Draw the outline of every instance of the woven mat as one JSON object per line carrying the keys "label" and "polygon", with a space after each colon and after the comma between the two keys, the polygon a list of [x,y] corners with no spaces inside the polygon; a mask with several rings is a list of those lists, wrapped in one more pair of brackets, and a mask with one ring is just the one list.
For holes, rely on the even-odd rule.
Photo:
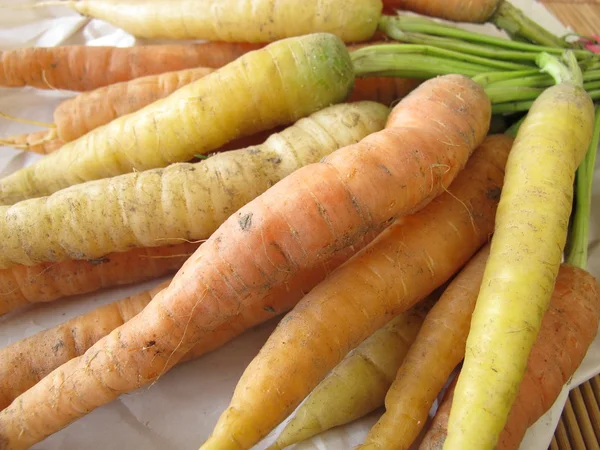
{"label": "woven mat", "polygon": [[[600,450],[600,374],[594,378],[571,391],[550,446],[550,450]],[[600,0],[543,0],[545,7],[559,19],[564,25],[568,26],[578,33],[584,35],[600,34]]]}

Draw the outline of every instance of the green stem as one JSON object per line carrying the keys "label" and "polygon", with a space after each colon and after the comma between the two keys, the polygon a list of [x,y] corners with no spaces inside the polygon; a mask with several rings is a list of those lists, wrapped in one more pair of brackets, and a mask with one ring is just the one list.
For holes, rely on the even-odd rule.
{"label": "green stem", "polygon": [[[510,50],[484,45],[474,44],[456,39],[434,36],[421,33],[406,33],[392,26],[385,29],[387,35],[396,41],[414,44],[431,45],[442,48],[498,60],[513,61],[522,61],[534,63],[536,54],[531,52],[525,52]],[[527,69],[529,65],[523,64],[517,64],[513,63],[515,70]]]}
{"label": "green stem", "polygon": [[595,81],[600,79],[600,70],[590,70],[583,73],[583,80],[584,82],[589,81]]}
{"label": "green stem", "polygon": [[590,91],[598,89],[600,89],[600,81],[594,81],[592,82],[588,82],[583,84],[583,86],[586,91]]}
{"label": "green stem", "polygon": [[[473,77],[473,79],[487,86],[501,87],[548,87],[554,84],[553,78],[547,74],[541,74],[537,71],[528,72],[522,71],[520,72],[497,72],[497,76],[491,72]],[[600,71],[591,71],[583,73],[584,86],[587,90],[592,89],[596,89],[596,86],[587,88],[590,83],[600,81]]]}
{"label": "green stem", "polygon": [[545,46],[561,48],[569,47],[568,43],[564,40],[554,35],[544,28],[530,19],[518,8],[507,1],[501,1],[498,7],[489,20],[499,28],[504,30],[512,37],[521,37],[535,44]]}
{"label": "green stem", "polygon": [[511,82],[515,79],[518,83],[518,80],[533,76],[539,75],[539,70],[528,70],[526,71],[511,71],[489,72],[480,74],[473,77],[473,80],[480,84],[485,86],[493,84],[500,84],[504,82]]}
{"label": "green stem", "polygon": [[554,83],[553,79],[547,74],[539,74],[539,71],[537,75],[536,75],[519,78],[516,77],[514,78],[503,80],[498,81],[492,84],[495,87],[513,87],[517,86],[522,87],[545,87],[553,85]]}
{"label": "green stem", "polygon": [[[503,114],[519,112],[528,111],[531,107],[534,101],[535,100],[521,101],[492,104],[492,114]],[[600,89],[595,89],[593,90],[587,92],[594,101],[600,100]]]}
{"label": "green stem", "polygon": [[436,55],[445,55],[448,51],[426,46],[396,45],[374,45],[361,48],[351,53],[353,63],[356,76],[391,76],[421,78],[425,79],[441,75],[455,73],[471,77],[492,70],[488,66],[455,59],[454,51],[450,58]]}
{"label": "green stem", "polygon": [[[554,47],[542,46],[509,40],[480,33],[469,31],[434,21],[423,17],[400,14],[397,16],[381,16],[379,24],[379,29],[387,34],[389,29],[394,28],[404,32],[423,33],[438,36],[456,38],[471,42],[491,45],[502,48],[527,52],[539,53],[543,51],[552,54],[561,54],[563,49]],[[592,53],[586,50],[573,50],[578,58],[582,58],[586,59],[594,57]]]}
{"label": "green stem", "polygon": [[563,60],[566,64],[564,64],[556,57],[545,52],[540,53],[536,59],[541,71],[548,73],[555,80],[556,84],[567,82],[574,84],[578,86],[583,86],[583,76],[576,59],[572,51],[568,50],[563,55]]}
{"label": "green stem", "polygon": [[[474,64],[484,69],[481,71],[488,71],[502,69],[512,69],[506,67],[504,62],[458,52],[428,45],[400,44],[383,44],[381,45],[372,45],[361,48],[352,52],[352,57],[357,59],[367,55],[372,56],[377,55],[390,54],[398,55],[403,54],[420,55],[437,57],[455,61],[461,61]],[[517,68],[523,68],[519,65],[513,65]]]}
{"label": "green stem", "polygon": [[600,108],[596,108],[593,137],[585,157],[576,172],[574,212],[570,226],[565,261],[569,264],[585,269],[587,265],[588,253],[589,231],[589,222],[591,206],[593,177],[597,150],[600,139]]}
{"label": "green stem", "polygon": [[372,76],[382,76],[427,79],[446,74],[460,74],[471,77],[486,70],[486,68],[467,63],[422,55],[401,54],[397,55],[392,54],[382,55],[367,55],[357,58],[353,58],[354,69],[357,77]]}
{"label": "green stem", "polygon": [[534,100],[543,92],[544,88],[518,87],[485,87],[485,91],[493,104],[522,101],[527,100]]}

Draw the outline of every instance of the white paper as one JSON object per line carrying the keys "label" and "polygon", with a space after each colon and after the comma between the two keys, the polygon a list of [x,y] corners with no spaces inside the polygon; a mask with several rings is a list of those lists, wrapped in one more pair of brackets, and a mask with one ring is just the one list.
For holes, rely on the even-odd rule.
{"label": "white paper", "polygon": [[[250,331],[209,355],[175,368],[165,375],[155,384],[123,396],[118,400],[100,408],[35,446],[39,450],[114,450],[143,448],[153,450],[197,449],[210,433],[220,414],[227,405],[241,373],[263,344],[275,325],[275,320]],[[122,31],[97,20],[88,20],[60,7],[30,10],[3,8],[0,17],[0,48],[4,50],[24,46],[49,46],[63,44],[108,45],[127,46],[135,44],[136,40]],[[96,307],[158,284],[162,279],[123,288],[108,289],[101,292],[67,299],[36,307],[0,318],[0,347],[72,318]],[[52,113],[57,104],[73,93],[42,91],[30,88],[16,89],[1,88],[0,93],[0,111],[14,116],[52,123]],[[363,419],[341,428],[332,430],[294,448],[298,450],[349,449],[361,443],[381,410]],[[566,389],[550,412],[531,428],[522,446],[526,450],[547,450],[566,399]],[[539,4],[528,0],[513,1],[538,22],[559,35],[567,30]],[[0,148],[0,177],[32,162],[40,157],[6,148]],[[575,386],[600,372],[600,337],[593,345],[570,385]],[[600,208],[593,208],[591,230],[591,247],[589,269],[597,278],[600,274]],[[38,130],[34,127],[0,120],[0,137]],[[597,169],[593,203],[597,204],[600,193],[600,175]],[[499,34],[491,25],[467,27]],[[272,436],[255,448],[262,449],[272,440]],[[24,5],[33,1],[15,2]]]}

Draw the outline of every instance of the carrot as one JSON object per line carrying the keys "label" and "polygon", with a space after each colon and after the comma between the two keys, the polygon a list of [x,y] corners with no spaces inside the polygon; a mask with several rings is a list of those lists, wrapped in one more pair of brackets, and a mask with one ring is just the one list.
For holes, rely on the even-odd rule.
{"label": "carrot", "polygon": [[119,118],[67,144],[41,160],[0,180],[0,204],[11,204],[27,198],[44,196],[77,183],[114,176],[125,173],[166,166],[173,162],[190,160],[195,154],[207,153],[234,139],[292,122],[331,104],[343,101],[352,87],[354,78],[350,57],[342,41],[330,34],[314,34],[275,42],[262,49],[248,53],[226,66],[178,90],[170,95],[136,112]]}
{"label": "carrot", "polygon": [[[398,220],[381,233],[374,242],[347,262],[314,289],[287,315],[243,374],[235,390],[229,407],[221,416],[211,436],[201,449],[246,449],[263,437],[289,414],[319,382],[348,352],[397,314],[408,309],[443,283],[484,243],[493,225],[493,217],[503,174],[503,169],[512,139],[504,136],[490,137],[471,158],[466,167],[450,187],[450,193],[443,194],[418,213]],[[303,374],[299,378],[289,374]]]}
{"label": "carrot", "polygon": [[357,78],[352,93],[349,98],[349,101],[370,100],[379,102],[387,105],[391,105],[401,99],[418,86],[423,80],[407,78],[385,77],[371,77],[367,78]]}
{"label": "carrot", "polygon": [[447,1],[425,0],[383,0],[384,9],[391,12],[396,9],[415,12],[419,14],[435,17],[458,22],[484,23],[490,18],[502,0],[478,0],[474,1],[456,0]]}
{"label": "carrot", "polygon": [[[597,332],[600,315],[600,287],[594,277],[582,269],[563,263],[560,268],[549,308],[544,316],[538,336],[529,356],[525,373],[505,426],[500,435],[496,448],[500,450],[514,450],[518,449],[527,429],[537,421],[554,403],[565,384],[580,365]],[[442,450],[447,434],[448,420],[454,392],[451,388],[446,394],[420,447],[421,450]]]}
{"label": "carrot", "polygon": [[428,414],[435,400],[455,367],[463,360],[472,311],[474,309],[489,251],[489,245],[485,245],[467,264],[449,285],[427,316],[415,340],[398,371],[396,376],[385,398],[386,411],[371,429],[361,449],[409,449],[426,423]]}
{"label": "carrot", "polygon": [[382,0],[311,0],[307,1],[289,0],[253,0],[241,2],[234,0],[154,0],[142,2],[134,0],[79,0],[75,1],[43,1],[36,6],[61,5],[87,16],[103,20],[139,38],[192,39],[202,39],[214,41],[263,43],[318,32],[334,33],[346,42],[369,40],[375,32],[382,8]]}
{"label": "carrot", "polygon": [[40,154],[48,154],[60,148],[65,142],[55,136],[55,130],[43,130],[37,132],[19,135],[3,139],[0,139],[0,145],[4,146],[8,146],[21,149]]}
{"label": "carrot", "polygon": [[483,23],[488,22],[492,23],[512,37],[522,41],[529,41],[535,44],[553,47],[565,48],[571,45],[565,40],[556,36],[531,19],[518,8],[514,6],[507,0],[452,0],[448,1],[432,0],[383,0],[384,12],[392,12],[397,9],[404,10],[457,22]]}
{"label": "carrot", "polygon": [[[118,83],[80,94],[61,103],[54,112],[55,129],[48,132],[39,132],[0,140],[0,144],[40,153],[49,153],[59,148],[63,143],[77,139],[92,130],[124,115],[137,111],[143,107],[170,94],[181,87],[206,75],[215,70],[210,68],[194,68],[143,77],[129,81]],[[421,80],[390,77],[375,77],[373,78],[357,79],[349,101],[373,100],[388,105],[402,98],[419,84]],[[219,150],[233,149],[261,143],[272,133],[271,130],[225,144]],[[52,139],[55,134],[60,139]]]}
{"label": "carrot", "polygon": [[261,47],[257,45],[214,42],[209,43],[153,45],[126,47],[96,46],[81,46],[33,47],[0,51],[0,86],[13,87],[31,86],[42,89],[59,89],[75,91],[87,91],[112,84],[150,75],[160,74],[165,72],[200,67],[220,68],[246,53]]}
{"label": "carrot", "polygon": [[519,130],[507,164],[506,182],[501,197],[487,265],[471,323],[463,368],[457,384],[448,430],[447,449],[482,450],[494,448],[505,423],[525,370],[529,353],[538,333],[543,315],[548,306],[565,244],[572,203],[575,170],[584,157],[592,135],[594,120],[593,102],[582,87],[581,73],[574,58],[569,59],[570,70],[553,57],[547,55],[539,63],[556,78],[558,84],[545,90],[534,103]]}
{"label": "carrot", "polygon": [[236,210],[303,165],[313,163],[341,147],[355,143],[371,133],[383,129],[389,111],[387,107],[373,101],[331,106],[300,120],[280,133],[272,135],[263,145],[240,150],[221,153],[195,164],[176,164],[163,168],[80,184],[52,195],[0,207],[0,236],[6,236],[6,241],[0,244],[0,267],[5,268],[15,264],[33,265],[45,261],[98,258],[108,253],[122,251],[135,247],[150,247],[179,242],[183,239],[194,241],[206,239]]}
{"label": "carrot", "polygon": [[[0,441],[13,448],[30,446],[88,412],[124,393],[151,382],[173,366],[198,340],[277,289],[285,289],[286,284],[300,283],[305,293],[316,284],[301,278],[371,232],[377,232],[392,219],[419,209],[436,197],[454,178],[472,151],[484,139],[490,119],[490,104],[480,86],[463,76],[444,76],[425,82],[400,102],[389,117],[385,130],[371,134],[357,144],[340,149],[320,162],[299,169],[233,214],[187,261],[167,288],[162,291],[135,317],[99,341],[83,355],[61,366],[19,397],[0,414]],[[142,350],[148,341],[155,341],[151,351]]]}
{"label": "carrot", "polygon": [[279,450],[323,432],[331,428],[345,424],[362,417],[383,405],[385,395],[394,378],[396,372],[418,332],[427,311],[435,299],[435,297],[395,317],[382,328],[374,333],[346,356],[311,393],[295,413],[269,450]]}
{"label": "carrot", "polygon": [[19,265],[8,269],[0,270],[0,316],[29,304],[48,302],[68,296],[92,292],[103,288],[134,283],[154,278],[178,270],[198,246],[195,242],[160,247],[133,249],[128,251],[109,254],[93,260],[66,260],[59,263],[45,263],[30,267]]}
{"label": "carrot", "polygon": [[67,142],[75,140],[88,132],[117,118],[136,111],[160,99],[165,97],[182,87],[207,75],[215,70],[211,68],[198,67],[190,69],[163,73],[156,75],[151,75],[102,87],[89,92],[85,92],[63,102],[56,109],[53,116],[59,138]]}
{"label": "carrot", "polygon": [[[4,409],[19,395],[34,385],[54,369],[82,354],[97,341],[119,326],[128,321],[142,310],[158,292],[169,285],[170,279],[151,289],[103,306],[71,320],[0,349],[0,410]],[[366,244],[373,237],[368,235],[365,239],[337,254],[333,259],[322,266],[315,267],[295,283],[275,289],[260,301],[235,316],[200,339],[179,361],[183,362],[196,358],[219,347],[248,329],[288,311],[304,293],[304,284],[314,284],[323,279],[334,269]]]}

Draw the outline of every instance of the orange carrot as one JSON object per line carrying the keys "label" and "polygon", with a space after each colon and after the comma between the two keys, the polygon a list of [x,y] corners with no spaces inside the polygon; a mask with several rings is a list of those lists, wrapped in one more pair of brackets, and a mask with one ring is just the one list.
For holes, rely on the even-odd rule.
{"label": "orange carrot", "polygon": [[[392,219],[419,210],[446,188],[465,164],[470,154],[486,135],[491,115],[490,102],[480,85],[463,76],[449,75],[424,82],[395,107],[384,130],[369,135],[359,143],[337,150],[322,161],[299,169],[233,214],[187,261],[167,288],[160,292],[141,313],[99,341],[84,354],[58,368],[18,398],[0,414],[0,441],[13,448],[28,447],[99,406],[154,380],[169,369],[203,337],[273,291],[298,282],[312,269],[321,265],[371,232],[377,232]],[[306,292],[315,285],[303,280],[302,287]],[[151,350],[144,350],[149,340],[155,342]]]}
{"label": "orange carrot", "polygon": [[393,103],[400,100],[417,87],[423,80],[391,77],[370,77],[368,78],[357,78],[352,92],[349,101],[371,100],[379,102],[389,106]]}
{"label": "orange carrot", "polygon": [[0,316],[18,308],[34,303],[47,302],[71,295],[87,293],[108,287],[129,284],[154,278],[178,270],[199,245],[194,243],[184,243],[184,244],[150,248],[141,248],[119,253],[113,253],[101,258],[89,261],[81,260],[67,260],[56,263],[45,263],[33,266],[19,265],[0,270]]}
{"label": "orange carrot", "polygon": [[[43,131],[0,140],[1,144],[39,153],[49,153],[57,149],[65,142],[72,141],[94,129],[126,114],[132,113],[153,102],[168,95],[180,87],[198,79],[215,70],[210,68],[194,68],[148,76],[107,86],[88,92],[84,92],[61,103],[56,109],[53,116],[56,128],[48,132]],[[373,100],[389,105],[402,98],[420,84],[421,80],[388,77],[358,78],[349,101]],[[271,130],[230,142],[217,151],[222,151],[260,144],[276,130]],[[52,139],[53,135],[57,135],[59,139]]]}
{"label": "orange carrot", "polygon": [[261,45],[208,42],[210,43],[136,46],[124,48],[105,46],[83,46],[35,47],[4,51],[0,52],[0,85],[10,87],[32,86],[42,89],[60,89],[76,91],[87,91],[119,82],[154,74],[196,67],[221,67],[247,52],[261,47]]}
{"label": "orange carrot", "polygon": [[[0,410],[4,409],[19,395],[34,385],[50,372],[68,361],[82,354],[98,340],[139,313],[152,299],[156,294],[169,285],[169,280],[150,289],[98,308],[55,327],[14,343],[0,350]],[[365,240],[337,254],[335,258],[322,266],[314,267],[301,281],[274,290],[260,301],[215,329],[195,344],[189,352],[183,356],[180,362],[191,360],[219,347],[250,328],[288,311],[303,294],[303,283],[314,284],[323,279],[335,268],[364,246],[372,236],[368,236]]]}
{"label": "orange carrot", "polygon": [[465,22],[482,23],[487,21],[496,9],[502,0],[442,0],[383,0],[385,12],[390,12],[396,9],[410,11],[429,16],[460,22]]}
{"label": "orange carrot", "polygon": [[211,436],[201,449],[246,449],[265,436],[292,411],[346,354],[397,314],[408,309],[443,283],[486,241],[493,228],[494,214],[503,177],[503,170],[512,142],[510,137],[499,135],[487,139],[471,158],[466,167],[450,187],[450,193],[443,194],[424,209],[411,216],[399,219],[379,235],[377,239],[312,290],[282,321],[254,360],[250,363],[236,387],[229,407],[221,416]]}
{"label": "orange carrot", "polygon": [[65,142],[56,137],[56,130],[44,130],[32,133],[22,134],[16,136],[0,139],[0,146],[8,146],[40,154],[48,154],[60,148]]}
{"label": "orange carrot", "polygon": [[[558,274],[550,306],[544,316],[538,336],[529,356],[525,374],[506,424],[501,434],[496,448],[500,450],[517,450],[527,430],[553,405],[565,384],[574,373],[582,361],[597,332],[600,318],[600,286],[593,276],[582,269],[562,263]],[[441,450],[447,434],[448,420],[452,402],[453,388],[450,388],[437,411],[430,428],[420,446],[420,450]]]}
{"label": "orange carrot", "polygon": [[399,369],[396,377],[385,398],[386,411],[370,431],[361,449],[365,450],[410,448],[426,422],[428,414],[436,398],[454,369],[464,357],[466,341],[469,330],[471,316],[474,309],[489,251],[487,244],[466,266],[454,279],[428,314],[413,344]]}
{"label": "orange carrot", "polygon": [[56,109],[53,116],[59,138],[67,142],[74,140],[90,131],[119,117],[137,111],[147,105],[167,96],[176,90],[214,71],[215,69],[203,67],[194,68],[151,75],[102,87],[89,92],[84,92],[61,103]]}

